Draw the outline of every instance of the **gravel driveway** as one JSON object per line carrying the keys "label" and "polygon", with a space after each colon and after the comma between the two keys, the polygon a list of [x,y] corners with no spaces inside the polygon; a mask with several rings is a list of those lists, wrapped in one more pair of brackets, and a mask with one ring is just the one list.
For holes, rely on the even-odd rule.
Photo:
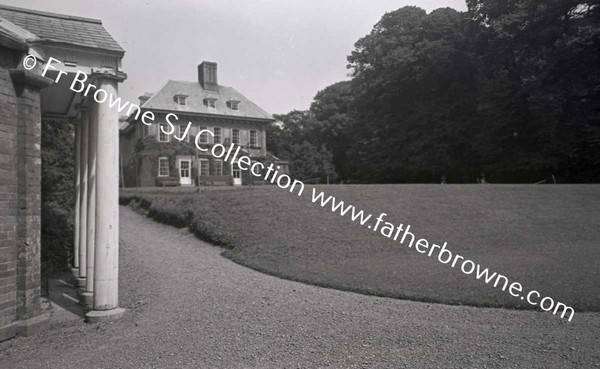
{"label": "gravel driveway", "polygon": [[91,325],[76,320],[33,337],[16,339],[0,344],[0,368],[360,368],[587,368],[600,367],[600,313],[576,313],[571,324],[548,313],[439,305],[374,297],[316,287],[279,279],[240,266],[220,256],[220,249],[199,241],[187,231],[156,223],[121,206],[121,302],[128,310],[124,318],[111,324]]}

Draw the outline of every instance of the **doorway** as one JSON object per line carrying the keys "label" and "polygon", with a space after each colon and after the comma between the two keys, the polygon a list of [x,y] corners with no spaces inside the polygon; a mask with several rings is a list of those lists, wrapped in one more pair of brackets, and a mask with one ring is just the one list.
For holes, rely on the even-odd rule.
{"label": "doorway", "polygon": [[191,175],[191,160],[189,159],[180,159],[179,162],[179,169],[180,185],[183,186],[189,186],[192,184]]}
{"label": "doorway", "polygon": [[241,186],[242,184],[242,175],[241,170],[237,164],[233,164],[232,167],[233,186]]}

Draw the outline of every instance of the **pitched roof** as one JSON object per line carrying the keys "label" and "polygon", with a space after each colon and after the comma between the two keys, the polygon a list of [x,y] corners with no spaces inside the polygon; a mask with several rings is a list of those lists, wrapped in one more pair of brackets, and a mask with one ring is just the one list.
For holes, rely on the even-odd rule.
{"label": "pitched roof", "polygon": [[[273,120],[272,116],[259,107],[232,87],[218,86],[218,91],[207,90],[202,87],[200,83],[196,82],[176,81],[169,80],[166,85],[162,88],[143,104],[143,108],[153,110],[158,110],[201,114],[267,120]],[[204,98],[217,98],[215,108],[210,108],[204,105]],[[185,105],[179,105],[174,98],[177,95],[187,95],[186,101]],[[238,110],[232,110],[227,105],[227,101],[235,100],[239,101]]]}
{"label": "pitched roof", "polygon": [[40,39],[46,41],[86,47],[119,52],[120,54],[125,52],[106,30],[102,25],[101,20],[57,14],[1,5],[0,6],[0,16],[17,26],[32,33]]}

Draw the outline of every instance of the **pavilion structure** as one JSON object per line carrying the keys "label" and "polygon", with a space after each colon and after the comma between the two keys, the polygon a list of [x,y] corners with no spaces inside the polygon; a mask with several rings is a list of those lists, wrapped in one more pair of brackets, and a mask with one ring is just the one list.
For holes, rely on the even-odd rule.
{"label": "pavilion structure", "polygon": [[[118,290],[119,264],[118,260],[119,226],[118,190],[119,186],[119,119],[117,110],[74,91],[70,88],[77,71],[83,71],[88,77],[88,82],[118,97],[118,84],[127,78],[120,67],[124,51],[105,29],[99,20],[43,12],[0,5],[0,99],[4,121],[0,126],[0,137],[9,148],[0,152],[0,198],[8,200],[6,210],[0,206],[0,216],[6,215],[2,224],[14,224],[14,229],[3,225],[0,231],[0,286],[7,286],[7,296],[1,293],[5,290],[0,287],[0,340],[19,334],[29,334],[44,320],[40,313],[40,283],[41,125],[52,120],[74,125],[75,158],[76,162],[73,271],[80,287],[81,302],[90,308],[86,319],[91,322],[115,319],[123,315],[124,309],[119,307]],[[44,67],[51,57],[61,62],[56,62],[44,74]],[[7,266],[3,274],[2,267],[4,260]]]}

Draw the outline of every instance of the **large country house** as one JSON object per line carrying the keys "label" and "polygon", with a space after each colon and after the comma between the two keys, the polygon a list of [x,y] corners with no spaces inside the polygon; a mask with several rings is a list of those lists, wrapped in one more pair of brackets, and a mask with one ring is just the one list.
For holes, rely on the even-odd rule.
{"label": "large country house", "polygon": [[[121,185],[129,187],[161,186],[172,185],[186,186],[195,185],[228,185],[259,184],[263,182],[237,166],[215,159],[209,152],[199,151],[194,143],[198,132],[205,131],[198,138],[199,147],[208,149],[215,144],[221,144],[228,148],[232,143],[241,146],[242,153],[254,161],[265,163],[273,163],[280,167],[280,172],[287,173],[288,163],[273,156],[267,151],[266,138],[266,127],[274,121],[273,117],[232,87],[217,85],[217,63],[204,62],[198,66],[198,80],[193,82],[169,80],[156,94],[146,94],[140,97],[141,112],[152,111],[158,124],[145,125],[141,120],[142,114],[132,114],[121,122]],[[175,126],[175,131],[171,133],[171,126],[167,125],[167,116],[171,113],[177,115],[177,121],[171,117],[169,121]],[[191,121],[191,125],[185,140],[180,141],[174,137],[183,137]]]}

